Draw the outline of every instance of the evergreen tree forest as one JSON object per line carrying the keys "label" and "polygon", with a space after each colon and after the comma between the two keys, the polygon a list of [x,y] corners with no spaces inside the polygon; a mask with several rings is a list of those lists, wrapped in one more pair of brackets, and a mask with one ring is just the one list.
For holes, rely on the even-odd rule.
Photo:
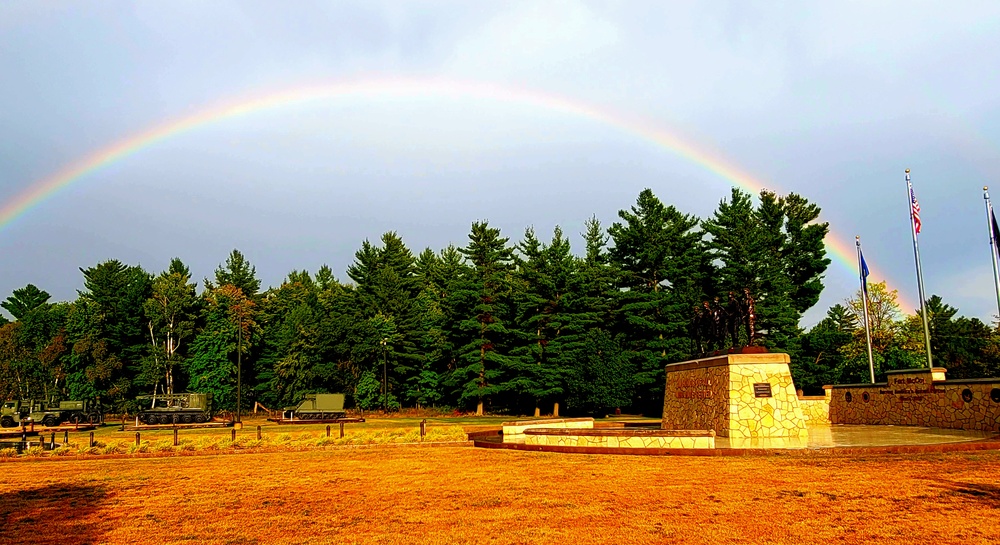
{"label": "evergreen tree forest", "polygon": [[[608,227],[593,217],[585,223],[582,248],[571,248],[569,237],[559,228],[545,235],[529,228],[513,237],[484,221],[473,223],[463,245],[414,252],[397,232],[383,233],[377,242],[362,241],[342,281],[329,267],[289,272],[280,286],[263,289],[251,260],[235,249],[209,278],[198,281],[179,257],[159,273],[111,259],[80,270],[83,284],[74,302],[52,302],[48,293],[32,284],[16,290],[0,304],[14,320],[0,316],[0,396],[6,399],[96,399],[112,412],[135,411],[136,395],[211,391],[218,410],[236,410],[237,375],[243,378],[241,410],[250,410],[256,401],[272,410],[295,403],[308,393],[344,392],[350,406],[365,410],[424,408],[475,413],[600,415],[617,410],[658,415],[663,406],[664,365],[697,355],[690,324],[697,306],[747,288],[755,297],[760,342],[771,350],[791,353],[795,383],[807,393],[820,393],[823,384],[866,381],[868,369],[858,297],[832,307],[824,320],[806,332],[799,326],[803,313],[818,303],[829,261],[822,242],[829,229],[820,219],[820,208],[800,195],[763,192],[755,196],[734,188],[709,218],[699,218],[664,203],[648,189]],[[1000,375],[1000,338],[995,327],[962,316],[936,296],[929,301],[935,364],[949,368],[949,378]],[[877,371],[920,366],[924,357],[920,321],[899,311],[895,293],[876,283],[869,288]]]}

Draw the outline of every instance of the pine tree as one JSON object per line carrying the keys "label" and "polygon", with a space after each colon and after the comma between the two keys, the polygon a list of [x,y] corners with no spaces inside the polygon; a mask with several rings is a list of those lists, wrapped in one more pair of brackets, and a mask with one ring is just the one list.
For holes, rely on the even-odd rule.
{"label": "pine tree", "polygon": [[697,218],[680,212],[672,206],[664,206],[648,188],[640,193],[636,205],[629,211],[620,211],[619,216],[625,223],[614,223],[608,231],[615,243],[609,254],[620,270],[619,286],[622,291],[617,321],[619,329],[624,335],[626,349],[631,353],[637,371],[636,382],[640,408],[654,412],[662,408],[662,402],[665,365],[688,356],[691,350],[688,337],[689,311],[703,295],[702,288],[704,281],[700,276],[705,259]]}
{"label": "pine tree", "polygon": [[515,298],[517,312],[515,333],[519,345],[512,352],[517,358],[512,369],[513,378],[505,388],[528,398],[534,407],[536,414],[540,413],[540,403],[544,400],[554,402],[553,414],[558,414],[558,403],[565,398],[567,380],[570,369],[566,347],[563,343],[563,335],[579,331],[565,329],[576,325],[568,322],[571,310],[568,305],[573,296],[570,292],[576,262],[571,254],[569,241],[563,237],[562,229],[556,226],[551,243],[545,246],[537,240],[532,229],[527,229],[523,240],[518,247],[521,255],[518,264]]}
{"label": "pine tree", "polygon": [[802,314],[817,303],[822,287],[822,276],[830,262],[826,255],[823,241],[828,231],[828,224],[817,222],[820,208],[795,193],[780,197],[766,190],[760,191],[758,207],[754,207],[749,193],[733,188],[729,201],[722,200],[712,218],[703,222],[704,229],[710,236],[708,244],[711,257],[719,263],[717,293],[721,296],[730,291],[738,293],[747,288],[756,301],[757,327],[764,344],[769,347],[790,352],[795,358],[800,330],[798,324]]}
{"label": "pine tree", "polygon": [[450,381],[457,390],[459,403],[475,401],[477,414],[483,414],[485,401],[494,395],[510,393],[503,388],[505,374],[515,363],[509,353],[513,333],[508,328],[512,319],[511,294],[514,257],[507,238],[501,236],[499,229],[491,228],[486,221],[473,223],[467,246],[459,250],[471,267],[470,275],[457,279],[449,288],[449,305],[457,321],[456,359]]}
{"label": "pine tree", "polygon": [[[323,313],[319,298],[320,288],[307,271],[292,270],[279,288],[269,290],[265,295],[261,309],[260,320],[263,326],[262,350],[259,358],[254,361],[254,371],[257,383],[256,389],[259,399],[267,406],[289,405],[299,401],[307,393],[326,392],[337,367],[324,355],[322,339]],[[324,278],[324,284],[330,289],[332,278]]]}
{"label": "pine tree", "polygon": [[238,249],[233,249],[225,263],[216,268],[214,282],[207,279],[203,280],[207,291],[227,285],[232,285],[240,289],[246,297],[254,298],[260,290],[261,282],[257,277],[255,268]]}
{"label": "pine tree", "polygon": [[76,319],[85,318],[75,322],[69,340],[75,345],[70,359],[76,360],[71,366],[79,371],[90,368],[96,380],[107,385],[94,395],[111,396],[121,403],[131,399],[136,393],[133,380],[142,372],[142,364],[148,353],[148,336],[143,318],[145,301],[152,295],[152,277],[140,267],[126,265],[116,260],[110,260],[83,270],[85,290],[80,292],[79,302],[85,302],[80,313],[75,313]]}
{"label": "pine tree", "polygon": [[[381,237],[382,247],[378,248],[366,241],[357,253],[355,262],[348,270],[348,274],[357,284],[360,318],[371,320],[378,316],[383,316],[393,324],[393,343],[386,342],[385,352],[380,354],[380,358],[387,358],[391,363],[392,370],[391,383],[392,388],[416,403],[417,393],[406,388],[419,374],[422,360],[417,348],[421,341],[420,317],[417,312],[415,304],[420,290],[415,274],[415,259],[400,237],[394,232],[387,232]],[[371,364],[385,363],[380,360]],[[381,343],[383,338],[373,340]]]}
{"label": "pine tree", "polygon": [[50,294],[32,284],[29,284],[23,288],[15,289],[12,295],[2,302],[0,306],[7,310],[18,321],[29,312],[45,304],[50,299]]}
{"label": "pine tree", "polygon": [[[616,284],[619,273],[610,261],[607,248],[608,236],[597,219],[593,217],[585,221],[585,231],[582,235],[585,243],[585,256],[576,259],[575,271],[570,280],[567,298],[567,312],[564,318],[563,333],[560,338],[561,355],[567,370],[568,410],[593,414],[603,410],[631,406],[633,393],[633,372],[626,354],[608,329],[619,294]],[[616,379],[618,385],[611,385]]]}

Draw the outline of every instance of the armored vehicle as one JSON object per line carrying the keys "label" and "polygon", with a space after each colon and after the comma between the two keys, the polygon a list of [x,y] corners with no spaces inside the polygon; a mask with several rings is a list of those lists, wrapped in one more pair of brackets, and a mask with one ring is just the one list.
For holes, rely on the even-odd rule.
{"label": "armored vehicle", "polygon": [[303,400],[297,405],[283,408],[283,419],[290,420],[294,419],[305,420],[324,420],[346,418],[346,412],[344,408],[345,394],[307,394]]}
{"label": "armored vehicle", "polygon": [[147,424],[198,423],[204,423],[211,419],[212,411],[212,393],[181,393],[179,394],[166,394],[146,396],[141,396],[136,399],[147,407],[139,411],[137,415],[140,422]]}
{"label": "armored vehicle", "polygon": [[17,400],[13,401],[6,401],[0,411],[0,427],[15,427],[23,424],[38,423],[48,427],[56,426],[63,422],[63,413],[59,410],[58,406],[50,408],[46,402],[38,400]]}

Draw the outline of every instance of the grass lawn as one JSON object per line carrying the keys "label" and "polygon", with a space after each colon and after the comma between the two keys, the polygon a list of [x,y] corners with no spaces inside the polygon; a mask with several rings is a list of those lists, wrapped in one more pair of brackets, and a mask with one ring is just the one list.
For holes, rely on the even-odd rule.
{"label": "grass lawn", "polygon": [[22,458],[0,462],[0,543],[277,543],[745,543],[1000,543],[1000,452],[903,455],[717,458],[566,455],[453,447],[326,448],[301,451],[131,457]]}

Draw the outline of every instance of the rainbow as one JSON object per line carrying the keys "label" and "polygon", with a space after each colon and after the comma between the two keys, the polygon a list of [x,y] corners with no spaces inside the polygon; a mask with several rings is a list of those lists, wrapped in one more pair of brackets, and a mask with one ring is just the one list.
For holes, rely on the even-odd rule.
{"label": "rainbow", "polygon": [[[208,125],[288,105],[327,100],[345,100],[353,97],[365,99],[396,96],[414,98],[424,96],[441,98],[458,97],[474,98],[527,105],[586,119],[613,127],[642,139],[696,164],[734,185],[758,195],[764,184],[727,161],[717,152],[650,123],[612,110],[554,94],[486,83],[439,79],[397,79],[393,78],[350,81],[301,86],[257,96],[243,97],[210,107],[190,115],[154,126],[145,131],[114,143],[87,156],[45,178],[32,183],[0,208],[0,230],[66,187],[111,164],[123,160],[165,140]],[[828,252],[841,266],[853,275],[857,274],[855,246],[831,230],[825,241]],[[885,277],[870,268],[875,277]]]}

